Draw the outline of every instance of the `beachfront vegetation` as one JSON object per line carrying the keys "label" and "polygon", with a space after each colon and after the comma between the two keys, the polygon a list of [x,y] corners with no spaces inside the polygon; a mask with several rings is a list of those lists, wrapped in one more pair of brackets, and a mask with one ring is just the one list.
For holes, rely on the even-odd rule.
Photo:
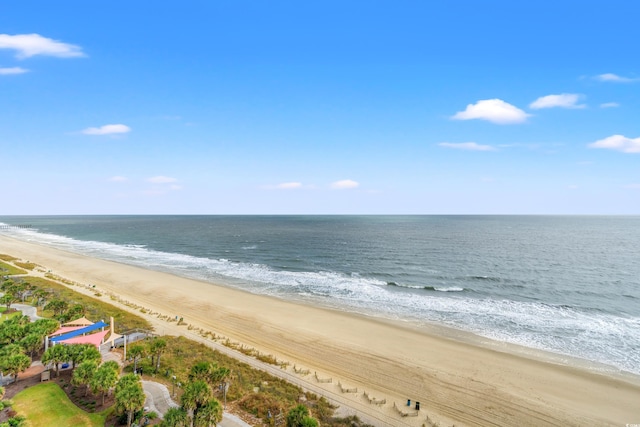
{"label": "beachfront vegetation", "polygon": [[13,407],[18,413],[27,417],[30,427],[71,426],[103,427],[110,409],[97,413],[90,414],[82,410],[73,404],[62,389],[56,383],[42,383],[24,390],[16,395],[13,399],[14,404]]}
{"label": "beachfront vegetation", "polygon": [[[136,358],[136,362],[131,358],[131,365],[124,370],[131,370],[135,367],[145,375],[154,376],[153,380],[165,383],[171,391],[179,397],[186,393],[190,383],[197,381],[206,383],[215,398],[221,401],[224,399],[235,407],[262,419],[267,424],[281,413],[283,417],[303,399],[323,426],[365,426],[356,418],[348,420],[333,417],[334,409],[326,400],[311,393],[306,393],[300,388],[286,381],[254,368],[239,360],[206,346],[183,337],[164,337],[166,348],[158,373],[154,374],[157,360],[152,362],[149,356]],[[174,410],[164,419],[175,419],[175,424],[168,423],[162,425],[173,426],[180,426],[183,415],[179,410]],[[147,346],[148,341],[136,345]],[[224,383],[228,384],[226,396]]]}
{"label": "beachfront vegetation", "polygon": [[115,389],[116,410],[120,413],[126,413],[127,417],[127,427],[131,426],[134,414],[143,408],[146,399],[140,379],[136,374],[127,374],[120,378]]}
{"label": "beachfront vegetation", "polygon": [[[332,406],[324,399],[303,391],[298,387],[203,345],[181,337],[157,337],[130,345],[128,351],[131,363],[125,370],[130,372],[136,368],[151,380],[165,383],[182,407],[169,410],[162,425],[213,425],[221,419],[223,401],[268,423],[278,417],[282,420],[303,399],[324,426],[364,426],[357,420],[334,419]],[[63,388],[54,384],[47,386],[57,388],[59,394],[66,394],[80,407],[93,411],[101,406],[105,408],[105,397],[115,385],[115,393],[106,401],[106,406],[115,403],[113,407],[128,424],[140,419],[144,398],[138,376],[125,375],[118,382],[118,368],[113,361],[99,366],[99,355],[93,346],[61,346],[55,345],[42,355],[43,364],[54,363],[56,372],[56,380]],[[94,298],[76,292],[51,280],[31,276],[13,278],[7,289],[13,289],[16,296],[43,308],[41,315],[55,318],[62,322],[84,315],[94,319],[105,319],[113,315],[120,330],[151,329],[147,321]],[[0,370],[17,375],[16,369],[26,369],[25,363],[10,359],[9,354],[20,354],[22,359],[31,361],[27,354],[38,356],[42,349],[42,338],[59,327],[59,322],[52,319],[43,319],[30,324],[27,317],[19,314],[6,325],[0,324]],[[44,404],[45,411],[52,412],[47,425],[90,425],[89,415],[78,408],[78,423],[56,419],[52,409],[60,406],[60,402],[54,402]],[[18,411],[37,427],[39,414],[33,407],[22,406]],[[70,361],[74,372],[59,377],[58,364]],[[304,426],[316,426],[308,411],[300,419]],[[88,395],[90,390],[93,397],[82,399]],[[246,354],[246,348],[240,347],[240,351]],[[138,383],[129,383],[134,377]]]}
{"label": "beachfront vegetation", "polygon": [[102,404],[104,405],[105,398],[108,391],[118,383],[119,373],[119,367],[116,362],[111,363],[107,362],[97,368],[90,381],[90,385],[91,389],[94,394],[101,393],[102,395]]}
{"label": "beachfront vegetation", "polygon": [[37,266],[36,264],[29,262],[13,261],[13,264],[18,267],[31,271],[35,269]]}
{"label": "beachfront vegetation", "polygon": [[308,408],[301,404],[291,409],[287,415],[286,422],[287,427],[317,427],[318,423],[316,419],[310,416]]}
{"label": "beachfront vegetation", "polygon": [[2,261],[0,261],[0,276],[22,275],[27,273],[27,271],[21,269],[15,266]]}
{"label": "beachfront vegetation", "polygon": [[[53,307],[46,308],[42,311],[41,315],[45,317],[54,317],[59,318],[62,322],[85,316],[93,320],[103,319],[107,320],[113,316],[119,330],[128,330],[139,329],[150,330],[151,326],[148,321],[134,314],[119,309],[112,305],[95,298],[76,292],[63,285],[44,278],[29,276],[28,281],[33,288],[32,295],[41,295],[43,290],[47,296],[47,305],[54,301],[60,301],[66,304],[67,311],[54,310]],[[19,278],[13,278],[17,282],[25,279]]]}
{"label": "beachfront vegetation", "polygon": [[14,376],[15,381],[17,381],[17,374],[24,371],[30,366],[31,358],[27,353],[33,356],[40,351],[45,336],[53,331],[57,328],[58,323],[49,319],[40,319],[33,323],[29,323],[29,318],[20,313],[0,323],[0,372],[4,375],[9,374]]}
{"label": "beachfront vegetation", "polygon": [[89,391],[90,385],[98,366],[97,361],[93,360],[86,360],[79,364],[73,373],[71,381],[73,385],[80,386],[84,386],[85,389],[84,394],[85,398]]}

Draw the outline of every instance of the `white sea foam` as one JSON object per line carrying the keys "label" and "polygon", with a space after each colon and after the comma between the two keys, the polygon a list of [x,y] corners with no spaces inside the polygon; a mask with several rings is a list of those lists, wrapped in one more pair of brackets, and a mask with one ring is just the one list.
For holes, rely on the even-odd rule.
{"label": "white sea foam", "polygon": [[9,229],[1,231],[20,238],[88,255],[213,282],[221,282],[257,293],[272,295],[286,299],[297,299],[372,315],[423,322],[438,323],[465,330],[489,338],[611,365],[621,370],[640,374],[640,318],[585,311],[570,307],[531,302],[477,297],[464,292],[464,288],[456,286],[441,286],[425,287],[437,292],[424,292],[424,286],[413,289],[397,289],[380,280],[355,273],[347,274],[330,271],[294,271],[278,270],[262,264],[233,262],[227,259],[212,259],[152,250],[142,245],[122,245],[92,241],[82,241],[28,229]]}

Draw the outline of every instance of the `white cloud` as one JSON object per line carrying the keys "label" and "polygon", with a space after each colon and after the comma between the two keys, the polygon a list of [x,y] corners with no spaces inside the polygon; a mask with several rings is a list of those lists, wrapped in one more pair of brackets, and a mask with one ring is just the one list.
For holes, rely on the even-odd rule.
{"label": "white cloud", "polygon": [[166,184],[173,183],[177,182],[177,179],[171,177],[163,176],[154,176],[156,177],[151,177],[147,179],[147,183],[148,182],[156,184]]}
{"label": "white cloud", "polygon": [[111,124],[98,127],[91,127],[80,131],[84,134],[89,135],[100,135],[121,134],[130,132],[131,128],[125,125],[121,124]]}
{"label": "white cloud", "polygon": [[587,106],[584,104],[577,104],[582,95],[576,94],[571,94],[565,93],[563,94],[554,94],[541,97],[531,103],[529,107],[532,109],[537,109],[552,108],[557,107],[575,109],[584,108]]}
{"label": "white cloud", "polygon": [[634,184],[629,184],[624,186],[624,188],[631,189],[640,189],[640,183],[632,183]]}
{"label": "white cloud", "polygon": [[475,142],[455,143],[444,142],[437,144],[442,147],[456,149],[472,151],[493,151],[497,150],[493,147],[488,145],[482,145]]}
{"label": "white cloud", "polygon": [[286,183],[281,183],[276,185],[275,188],[278,189],[290,190],[291,189],[297,189],[302,188],[302,183],[298,182],[284,182]]}
{"label": "white cloud", "polygon": [[334,189],[340,190],[345,189],[353,189],[359,187],[360,184],[358,182],[348,179],[344,180],[342,180],[334,182],[331,184],[331,188]]}
{"label": "white cloud", "polygon": [[620,106],[620,104],[616,102],[606,102],[608,103],[604,103],[600,104],[600,108],[616,108]]}
{"label": "white cloud", "polygon": [[20,67],[7,67],[3,68],[0,68],[0,75],[10,75],[21,74],[29,72],[30,70]]}
{"label": "white cloud", "polygon": [[600,140],[588,145],[591,148],[597,148],[610,149],[627,153],[640,153],[640,138],[628,138],[622,135],[614,135]]}
{"label": "white cloud", "polygon": [[125,182],[129,180],[126,177],[122,176],[114,176],[108,179],[110,180],[107,181],[114,182]]}
{"label": "white cloud", "polygon": [[498,124],[503,124],[524,123],[529,115],[522,110],[500,99],[479,100],[476,104],[469,104],[464,111],[457,113],[451,118],[457,120],[466,120],[477,119],[486,120]]}
{"label": "white cloud", "polygon": [[73,57],[81,57],[86,56],[82,51],[81,47],[40,36],[39,34],[22,34],[16,35],[0,34],[0,49],[12,49],[17,51],[16,57],[20,59],[28,58],[37,55],[42,55],[66,58]]}
{"label": "white cloud", "polygon": [[611,73],[606,73],[593,77],[597,80],[604,82],[627,83],[635,82],[636,81],[640,81],[640,78],[632,78],[624,77]]}

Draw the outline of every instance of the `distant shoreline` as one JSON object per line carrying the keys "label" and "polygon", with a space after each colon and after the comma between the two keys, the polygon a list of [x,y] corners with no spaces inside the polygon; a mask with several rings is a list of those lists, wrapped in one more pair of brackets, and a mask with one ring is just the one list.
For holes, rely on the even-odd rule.
{"label": "distant shoreline", "polygon": [[[291,303],[234,289],[72,253],[0,235],[0,252],[20,257],[39,264],[64,277],[83,283],[90,283],[158,312],[179,315],[187,322],[225,335],[300,366],[309,368],[399,403],[410,397],[423,403],[423,408],[447,424],[464,425],[464,420],[479,410],[487,425],[498,423],[509,413],[509,424],[536,423],[541,412],[547,425],[583,424],[590,425],[603,421],[614,424],[633,422],[635,404],[640,400],[640,382],[637,377],[604,376],[577,365],[566,366],[540,361],[547,358],[543,353],[514,352],[515,346],[494,344],[482,348],[474,344],[475,338],[462,333],[453,340],[441,337],[439,327],[434,327],[435,335],[410,324],[387,321]],[[477,408],[484,401],[487,408]]]}

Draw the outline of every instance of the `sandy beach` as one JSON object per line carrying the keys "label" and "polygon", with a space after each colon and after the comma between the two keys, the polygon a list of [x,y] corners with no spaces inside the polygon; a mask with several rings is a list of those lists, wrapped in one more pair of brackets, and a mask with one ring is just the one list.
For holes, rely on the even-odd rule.
{"label": "sandy beach", "polygon": [[[520,354],[512,346],[488,347],[449,338],[412,325],[378,320],[330,310],[296,304],[150,270],[97,259],[17,240],[0,235],[0,252],[36,263],[58,275],[77,282],[94,285],[102,292],[115,294],[135,304],[165,315],[183,317],[186,323],[224,336],[291,363],[287,370],[293,371],[293,365],[318,373],[318,377],[332,379],[332,383],[321,386],[335,393],[338,387],[359,389],[359,393],[346,393],[345,397],[380,421],[379,425],[402,425],[419,426],[437,422],[441,425],[497,426],[592,426],[640,423],[640,380],[636,377],[612,377],[574,366],[560,365]],[[394,401],[404,412],[414,408],[406,407],[407,398],[421,403],[421,411],[418,417],[402,417],[393,407]],[[158,333],[175,334],[187,330],[150,316]],[[369,404],[362,395],[363,390],[376,399],[386,399],[386,405]],[[316,377],[312,374],[299,378],[318,388]]]}

